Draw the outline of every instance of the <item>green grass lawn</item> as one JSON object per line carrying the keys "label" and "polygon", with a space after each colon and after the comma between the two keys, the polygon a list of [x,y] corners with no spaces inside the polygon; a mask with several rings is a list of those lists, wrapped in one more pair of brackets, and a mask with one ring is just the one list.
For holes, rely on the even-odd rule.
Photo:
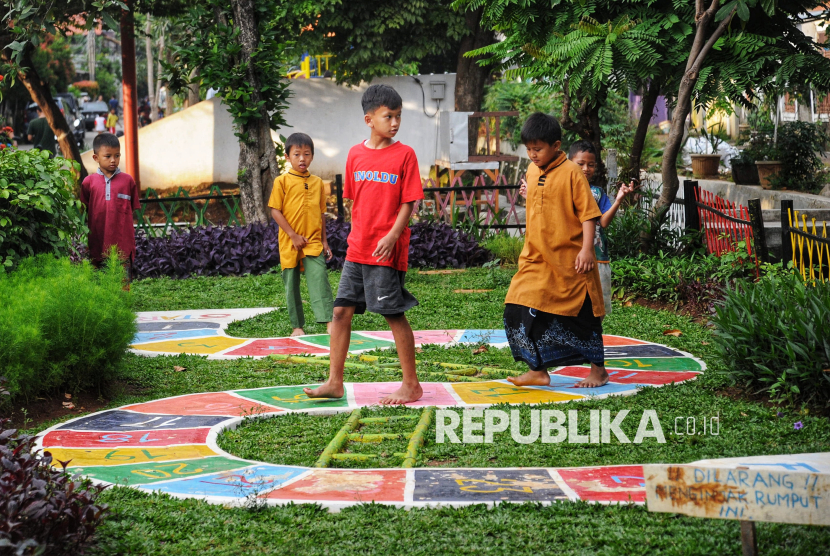
{"label": "green grass lawn", "polygon": [[[163,555],[220,554],[545,554],[740,554],[739,525],[736,521],[709,520],[646,512],[644,508],[561,503],[546,507],[531,505],[407,511],[370,504],[331,514],[312,505],[233,509],[115,487],[101,497],[112,511],[99,529],[90,554],[156,554]],[[788,411],[780,419],[774,410],[755,403],[734,400],[717,393],[727,384],[718,372],[725,364],[714,355],[709,331],[683,317],[637,306],[616,308],[605,321],[606,333],[633,336],[691,352],[705,360],[710,369],[695,382],[644,390],[635,396],[548,406],[558,409],[579,409],[587,417],[589,409],[629,410],[637,416],[644,409],[655,409],[667,434],[666,445],[647,440],[641,445],[516,444],[505,432],[487,445],[436,444],[434,434],[428,434],[419,464],[450,466],[567,466],[659,462],[682,463],[704,458],[819,451],[830,451],[830,423],[825,419]],[[129,356],[112,397],[112,406],[195,392],[319,382],[326,377],[326,367],[247,359],[214,362],[198,356],[147,357]],[[512,271],[475,269],[456,275],[408,275],[408,286],[422,304],[407,314],[414,328],[501,328],[502,303]],[[143,280],[132,285],[137,310],[162,310],[284,306],[284,291],[278,273],[252,277]],[[326,417],[295,415],[254,421],[219,437],[222,448],[243,457],[284,464],[311,465],[347,416],[343,414]],[[825,554],[830,541],[830,528],[758,523],[759,547],[762,554],[793,555]],[[493,349],[475,356],[470,347],[445,349],[432,347],[417,355],[422,360],[498,365],[508,370],[520,370],[507,351]],[[291,331],[284,311],[278,311],[230,326],[230,335],[260,337],[284,335]],[[720,436],[675,437],[668,434],[675,416],[710,416],[720,413]],[[347,369],[346,381],[396,380],[396,373],[378,369]],[[354,329],[386,329],[385,322],[376,315],[355,316]],[[361,447],[361,451],[392,454],[400,449],[395,443]],[[370,464],[350,462],[349,466],[397,466],[397,459],[383,456]],[[493,289],[481,294],[454,294],[454,289]],[[663,336],[666,328],[681,329],[681,337]],[[382,414],[396,414],[413,410],[383,408]],[[305,329],[310,333],[324,331],[313,324]],[[632,434],[638,419],[623,428]],[[804,428],[796,432],[793,422],[802,420]],[[331,273],[334,287],[340,274]],[[314,322],[308,305],[307,321]]]}

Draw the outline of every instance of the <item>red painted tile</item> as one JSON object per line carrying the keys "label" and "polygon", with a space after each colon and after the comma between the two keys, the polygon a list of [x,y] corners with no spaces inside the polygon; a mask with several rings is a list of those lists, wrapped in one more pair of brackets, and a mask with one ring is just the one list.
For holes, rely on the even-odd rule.
{"label": "red painted tile", "polygon": [[278,338],[274,339],[267,339],[257,340],[239,348],[226,353],[225,355],[240,356],[266,356],[276,354],[296,355],[303,354],[328,354],[329,350],[321,347],[297,341],[290,338]]}
{"label": "red painted tile", "polygon": [[645,502],[645,490],[643,469],[641,465],[625,466],[557,469],[559,474],[567,485],[584,501]]}
{"label": "red painted tile", "polygon": [[218,392],[216,393],[204,393],[181,396],[180,397],[126,406],[121,409],[144,413],[179,415],[215,415],[242,416],[281,411],[283,410],[268,405],[230,395],[226,393]]}
{"label": "red painted tile", "polygon": [[[419,345],[436,344],[443,344],[452,342],[459,330],[430,330],[426,331],[413,331],[415,343]],[[391,331],[375,331],[373,332],[360,332],[362,334],[390,341],[395,341]]]}
{"label": "red painted tile", "polygon": [[406,478],[406,470],[350,470],[314,469],[311,474],[298,481],[269,493],[264,497],[272,499],[291,500],[347,501],[363,502],[379,501],[403,501]]}
{"label": "red painted tile", "polygon": [[162,430],[147,430],[114,432],[58,430],[47,433],[43,440],[43,447],[64,447],[83,448],[90,447],[103,448],[110,447],[114,449],[122,447],[134,447],[151,448],[159,446],[166,446],[188,444],[205,444],[210,428],[196,428],[194,429]]}
{"label": "red painted tile", "polygon": [[[618,369],[608,368],[611,382],[621,384],[637,384],[660,385],[669,384],[673,382],[679,383],[694,378],[700,374],[696,372],[655,371],[631,371],[623,369]],[[553,372],[554,375],[560,375],[582,379],[588,376],[590,369],[587,367],[582,367],[568,366]]]}
{"label": "red painted tile", "polygon": [[[385,397],[392,393],[400,387],[401,382],[385,382],[381,383],[354,383],[353,387],[355,402],[360,406],[374,405],[378,403],[380,399]],[[458,405],[456,401],[448,391],[443,383],[422,383],[424,394],[418,401],[411,403],[405,405],[410,406],[429,406],[433,405],[446,406],[453,406]]]}
{"label": "red painted tile", "polygon": [[603,335],[603,342],[604,346],[627,346],[647,344],[648,342],[643,341],[635,339],[618,336],[608,335]]}

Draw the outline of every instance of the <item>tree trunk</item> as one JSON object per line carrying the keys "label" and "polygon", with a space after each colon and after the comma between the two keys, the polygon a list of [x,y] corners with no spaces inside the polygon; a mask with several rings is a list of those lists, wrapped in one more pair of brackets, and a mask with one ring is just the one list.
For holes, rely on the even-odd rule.
{"label": "tree trunk", "polygon": [[189,77],[190,82],[187,88],[186,108],[194,105],[200,101],[200,96],[199,92],[200,84],[200,73],[198,68],[194,68]]}
{"label": "tree trunk", "polygon": [[461,39],[458,57],[454,102],[454,110],[459,111],[477,112],[481,110],[483,100],[485,83],[490,73],[490,68],[480,66],[477,62],[483,57],[475,57],[471,58],[464,56],[467,52],[490,45],[496,42],[495,32],[481,26],[481,18],[482,8],[465,13],[465,21],[470,33]]}
{"label": "tree trunk", "polygon": [[162,68],[161,61],[165,55],[165,43],[164,32],[162,28],[159,42],[156,73],[159,77],[155,85],[154,102],[151,106],[151,121],[155,122],[158,118],[158,111],[159,109],[157,105],[160,95],[161,82]]}
{"label": "tree trunk", "polygon": [[[274,145],[270,131],[270,116],[265,108],[260,108],[260,117],[249,120],[247,124],[240,126],[240,131],[244,139],[240,140],[239,173],[239,183],[242,209],[247,223],[267,223],[269,219],[266,209],[266,201],[274,180],[279,174]],[[235,23],[240,31],[238,40],[241,48],[239,55],[240,63],[247,68],[247,78],[253,89],[249,104],[254,106],[263,104],[259,78],[251,61],[251,57],[258,47],[258,22],[254,6],[254,0],[231,0]]]}
{"label": "tree trunk", "polygon": [[560,123],[562,127],[579,135],[581,139],[591,142],[597,153],[597,167],[592,185],[596,185],[604,189],[607,189],[607,173],[605,165],[602,159],[602,152],[601,131],[599,117],[600,106],[604,101],[590,104],[584,99],[576,109],[577,121],[573,120],[571,116],[571,99],[568,80],[565,80],[562,87],[563,91],[563,105]]}
{"label": "tree trunk", "polygon": [[155,121],[157,117],[156,112],[153,108],[155,101],[154,67],[154,63],[152,45],[152,38],[151,15],[147,13],[147,19],[145,27],[145,48],[147,63],[147,75],[148,97],[148,103],[150,107],[150,117],[151,121]]}
{"label": "tree trunk", "polygon": [[[672,114],[671,128],[662,159],[662,175],[663,185],[660,197],[655,207],[655,213],[660,224],[664,220],[669,208],[675,199],[679,185],[676,163],[677,156],[683,143],[686,116],[690,113],[692,94],[703,63],[714,44],[727,28],[735,12],[736,8],[722,20],[718,26],[710,32],[710,25],[713,21],[719,6],[719,0],[713,0],[707,10],[703,12],[703,1],[699,0],[697,7],[695,38],[688,58],[685,72],[681,81],[676,99],[676,107]],[[643,247],[647,247],[646,240]]]}
{"label": "tree trunk", "polygon": [[[32,99],[41,109],[50,127],[57,138],[61,154],[66,159],[77,161],[80,166],[79,179],[84,179],[88,174],[83,164],[77,143],[64,116],[53,99],[49,86],[42,81],[35,68],[31,55],[31,46],[28,46],[24,52],[20,61],[20,69],[18,77],[28,91]],[[2,54],[3,62],[11,63],[11,52],[6,48]],[[8,40],[2,44],[7,44],[12,41]]]}
{"label": "tree trunk", "polygon": [[638,125],[633,138],[632,148],[629,161],[629,176],[625,176],[628,180],[635,179],[639,180],[641,165],[641,161],[644,145],[651,119],[660,91],[660,85],[656,80],[652,80],[649,84],[642,100],[642,111],[639,120]]}

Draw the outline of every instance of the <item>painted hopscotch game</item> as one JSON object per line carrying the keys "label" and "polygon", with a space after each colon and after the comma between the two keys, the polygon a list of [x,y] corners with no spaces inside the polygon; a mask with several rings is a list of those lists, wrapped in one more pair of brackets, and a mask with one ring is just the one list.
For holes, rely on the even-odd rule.
{"label": "painted hopscotch game", "polygon": [[[222,504],[243,504],[253,496],[269,503],[318,502],[332,509],[370,501],[407,507],[514,501],[548,502],[560,499],[644,503],[645,492],[642,466],[634,465],[557,469],[333,469],[275,465],[240,459],[217,448],[216,437],[223,429],[236,426],[245,418],[288,414],[346,412],[373,405],[399,386],[399,382],[346,383],[346,395],[339,400],[309,399],[300,385],[193,394],[132,405],[84,416],[48,429],[39,437],[39,444],[58,460],[70,460],[70,469],[102,483],[126,485],[146,491],[160,491],[179,497],[195,497]],[[410,407],[486,407],[497,403],[539,404],[636,393],[639,388],[692,380],[705,369],[705,364],[689,354],[657,344],[616,336],[604,337],[610,384],[591,390],[574,388],[574,384],[587,375],[587,367],[563,367],[552,371],[550,387],[517,387],[504,380],[472,382],[423,382],[424,396]],[[224,358],[329,354],[329,335],[263,339],[230,338],[226,333],[227,324],[274,310],[272,308],[139,313],[139,330],[132,345],[133,352],[149,356],[185,353]],[[495,348],[508,346],[503,330],[450,330],[415,331],[416,344],[452,345],[487,343]],[[350,353],[356,353],[393,346],[391,332],[353,332]]]}

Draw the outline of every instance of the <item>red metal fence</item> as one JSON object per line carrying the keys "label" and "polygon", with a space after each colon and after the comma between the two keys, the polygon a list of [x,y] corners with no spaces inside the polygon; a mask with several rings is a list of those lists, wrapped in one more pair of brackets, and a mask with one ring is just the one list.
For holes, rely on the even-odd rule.
{"label": "red metal fence", "polygon": [[696,182],[688,182],[690,191],[685,191],[686,199],[694,199],[697,221],[691,227],[698,229],[703,235],[708,252],[720,257],[725,253],[745,249],[756,267],[756,275],[760,264],[767,259],[765,239],[763,235],[763,226],[759,200],[751,200],[748,207],[729,201],[698,187]]}

